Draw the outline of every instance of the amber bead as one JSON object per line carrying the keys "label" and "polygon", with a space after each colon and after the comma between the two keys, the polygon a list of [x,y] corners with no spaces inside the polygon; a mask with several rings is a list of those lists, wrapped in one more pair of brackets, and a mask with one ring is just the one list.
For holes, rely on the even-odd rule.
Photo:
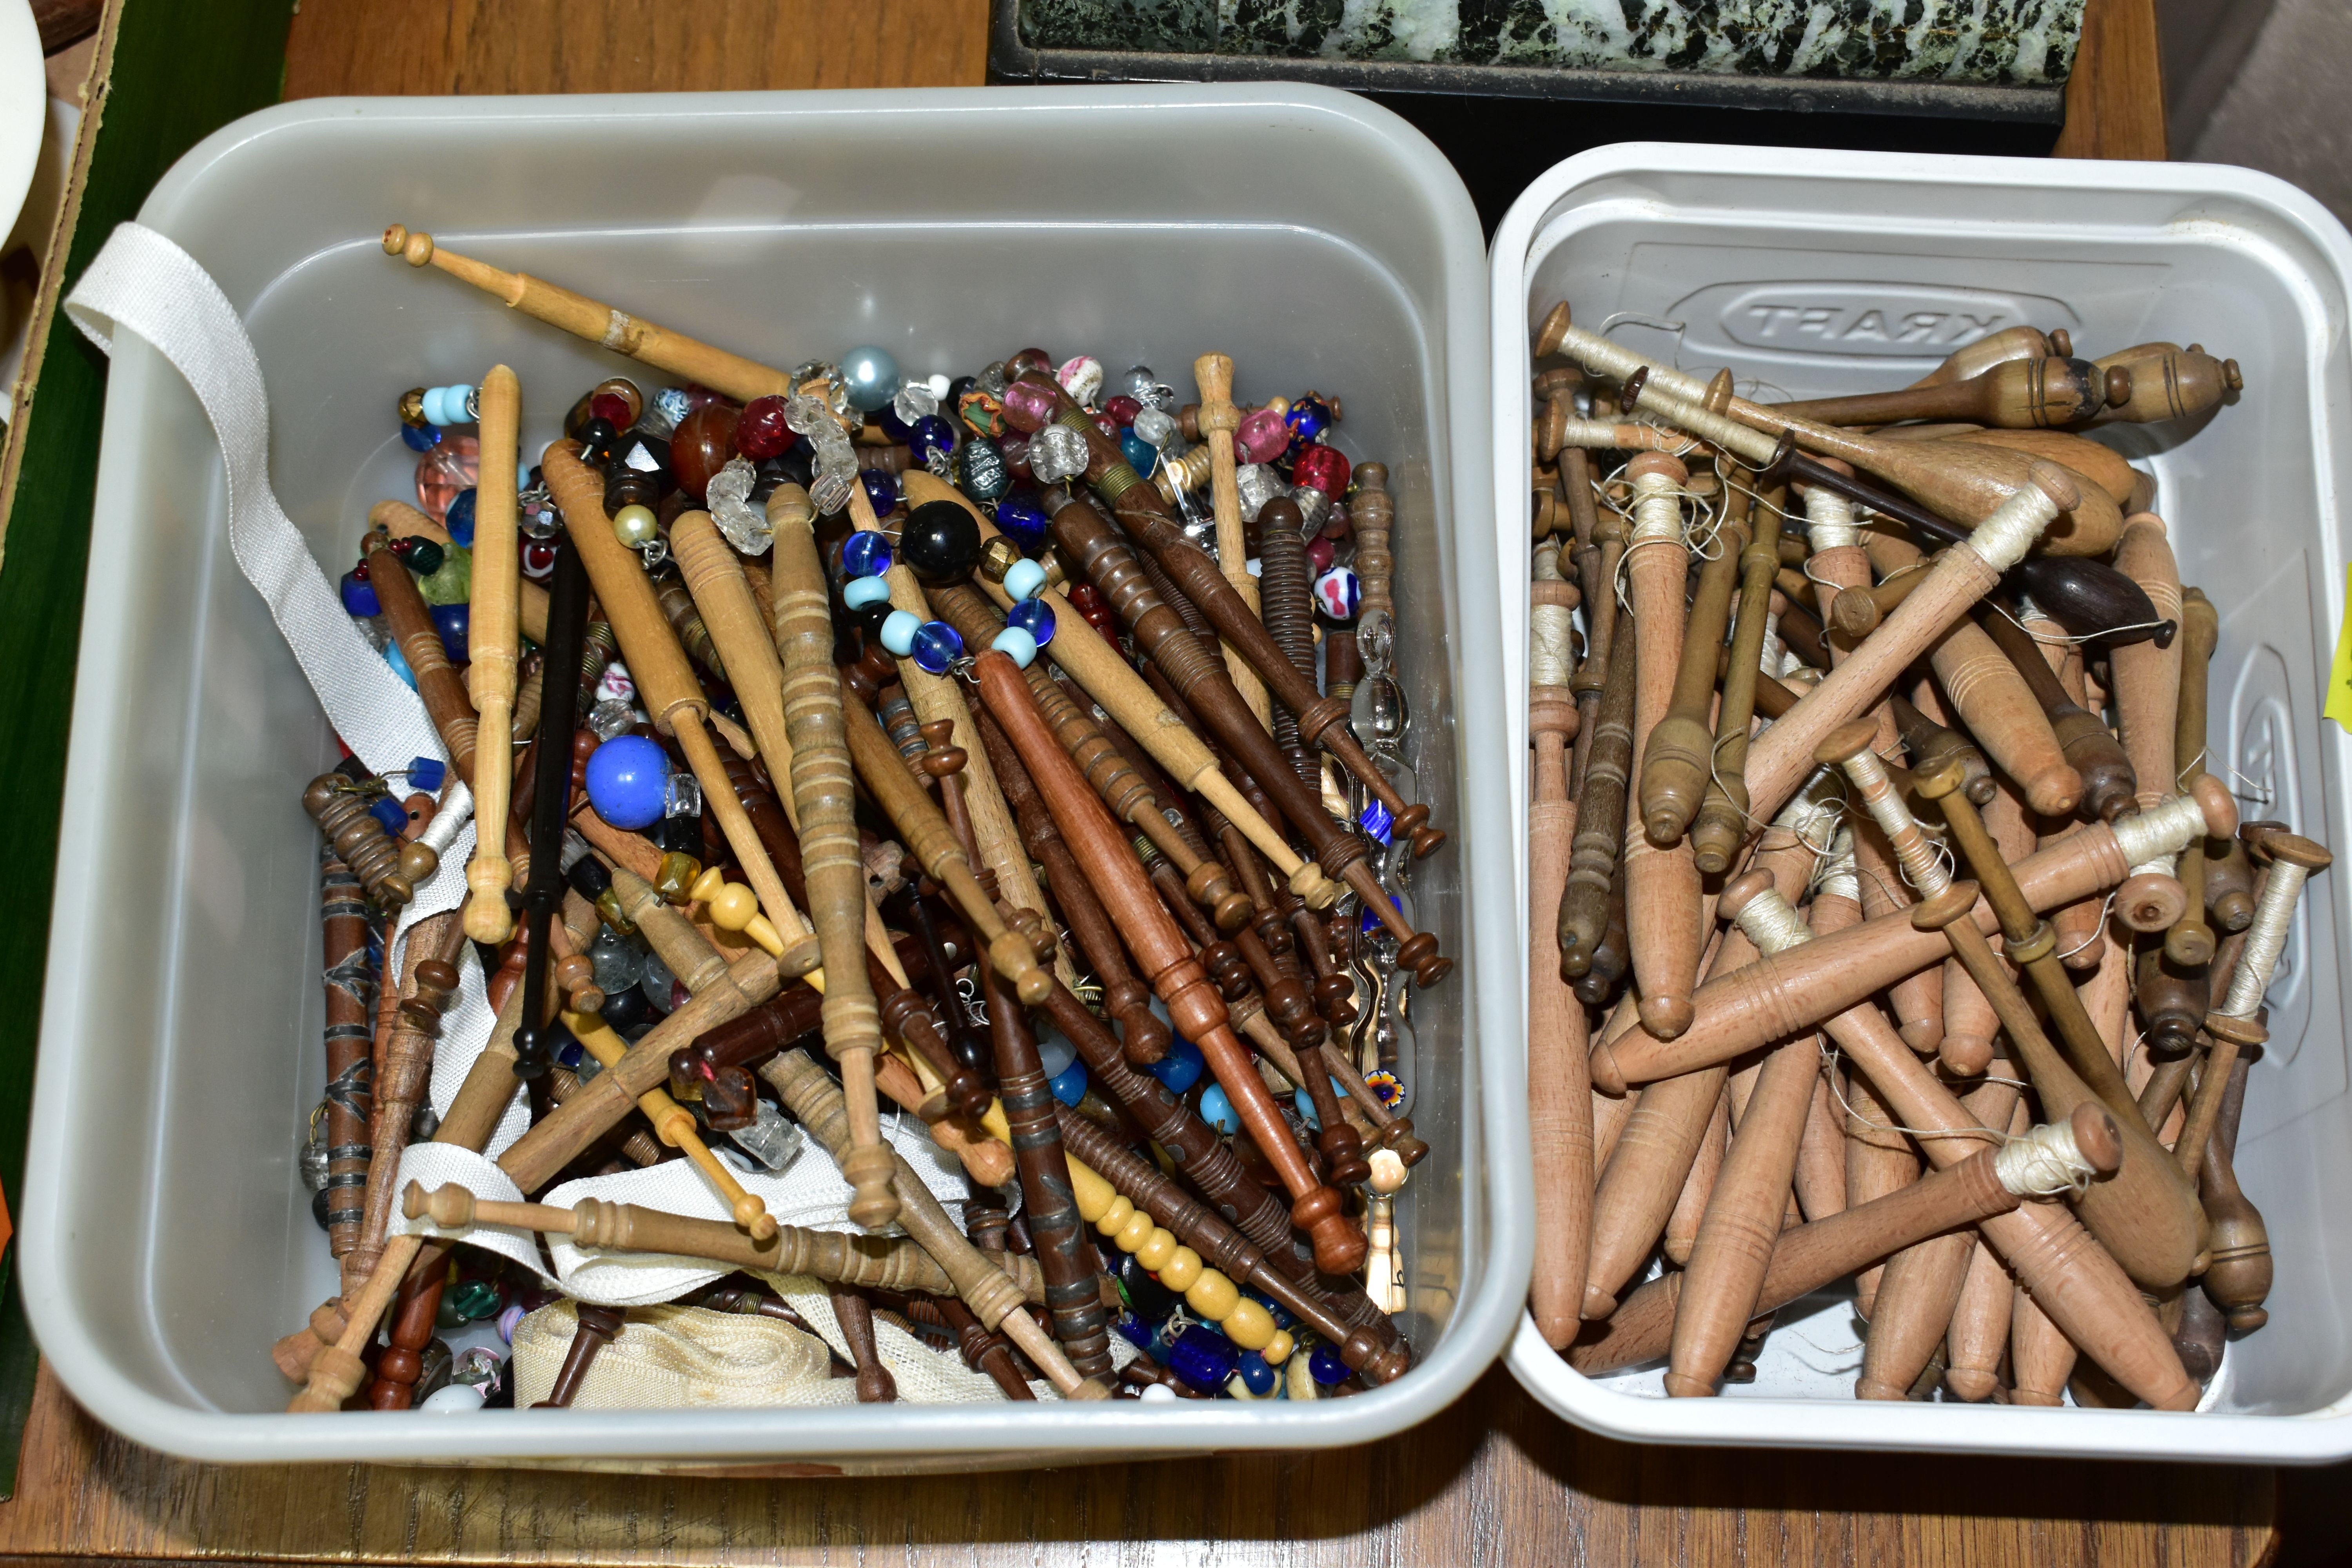
{"label": "amber bead", "polygon": [[729,405],[714,401],[696,410],[681,422],[670,439],[671,470],[681,490],[698,501],[703,499],[709,479],[735,455],[734,439],[740,411]]}

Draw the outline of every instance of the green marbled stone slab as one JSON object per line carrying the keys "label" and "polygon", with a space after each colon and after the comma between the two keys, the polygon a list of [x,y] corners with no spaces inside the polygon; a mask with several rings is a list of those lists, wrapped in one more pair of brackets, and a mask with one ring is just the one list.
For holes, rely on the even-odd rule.
{"label": "green marbled stone slab", "polygon": [[2038,85],[2063,82],[2072,68],[2084,0],[1019,0],[1022,37],[1034,47],[1475,65]]}

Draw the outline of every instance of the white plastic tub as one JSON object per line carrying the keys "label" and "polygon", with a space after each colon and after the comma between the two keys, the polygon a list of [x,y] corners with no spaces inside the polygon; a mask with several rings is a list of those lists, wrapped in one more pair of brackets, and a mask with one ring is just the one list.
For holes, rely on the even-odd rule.
{"label": "white plastic tub", "polygon": [[[2346,328],[2352,300],[2352,239],[2312,198],[2268,175],[2216,166],[1921,157],[1694,145],[1624,144],[1587,153],[1549,171],[1515,205],[1493,244],[1496,510],[1516,742],[1524,745],[1530,327],[1564,297],[1579,321],[1683,368],[1760,380],[1793,397],[1905,385],[1964,341],[2009,325],[2064,326],[2088,357],[2148,340],[2197,341],[2244,367],[2245,392],[2201,428],[2110,426],[2102,436],[2155,475],[2186,582],[2203,585],[2223,615],[2211,679],[2212,769],[2234,784],[2243,808],[2341,847],[2347,836],[2346,735],[2321,721],[2323,687],[2344,609],[2347,545],[2338,485],[2352,454]],[[2351,886],[2339,872],[2315,882],[2270,994],[2273,1037],[2251,1079],[2236,1167],[2267,1223],[2277,1266],[2267,1328],[2232,1345],[2200,1415],[1858,1403],[1852,1396],[1850,1313],[1832,1301],[1805,1323],[1782,1322],[1756,1384],[1713,1400],[1665,1400],[1654,1373],[1591,1381],[1568,1369],[1524,1320],[1509,1360],[1521,1383],[1559,1415],[1612,1436],[1651,1441],[2314,1462],[2352,1456],[2352,1143],[2342,973]]]}
{"label": "white plastic tub", "polygon": [[1398,497],[1398,599],[1426,795],[1454,842],[1419,870],[1419,912],[1461,967],[1416,1003],[1421,1131],[1435,1148],[1399,1205],[1417,1369],[1391,1387],[1342,1402],[1193,1405],[291,1416],[268,1348],[331,1291],[335,1277],[292,1162],[323,1078],[314,842],[299,793],[335,755],[313,697],[226,547],[218,449],[181,378],[134,338],[120,340],[108,400],[21,1243],[26,1305],[50,1364],[92,1414],[142,1444],[208,1459],[653,1462],[799,1459],[853,1470],[1075,1462],[1153,1452],[1352,1445],[1395,1432],[1448,1405],[1499,1354],[1519,1311],[1530,1260],[1519,1060],[1520,1007],[1506,769],[1465,765],[1507,743],[1501,629],[1489,539],[1485,276],[1475,215],[1455,174],[1417,132],[1365,101],[1316,88],[1265,86],[306,102],[257,113],[205,142],[158,186],[141,214],[206,266],[251,327],[274,407],[273,482],[331,574],[346,566],[372,501],[409,489],[391,405],[405,386],[474,381],[497,360],[520,371],[527,441],[548,439],[581,387],[635,366],[380,252],[392,220],[781,365],[879,341],[911,371],[975,368],[1032,342],[1153,366],[1184,386],[1197,353],[1234,353],[1244,396],[1318,387],[1345,395],[1344,449],[1389,462]]}

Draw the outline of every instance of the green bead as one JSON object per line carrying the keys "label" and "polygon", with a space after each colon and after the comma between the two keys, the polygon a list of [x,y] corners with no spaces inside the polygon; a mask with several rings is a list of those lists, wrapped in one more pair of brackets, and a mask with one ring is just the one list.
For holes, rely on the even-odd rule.
{"label": "green bead", "polygon": [[470,1279],[458,1284],[446,1298],[462,1321],[472,1321],[495,1317],[501,1310],[501,1299],[496,1285],[486,1279]]}
{"label": "green bead", "polygon": [[452,543],[446,549],[444,561],[435,572],[420,580],[418,591],[426,603],[433,605],[467,604],[470,597],[470,549]]}

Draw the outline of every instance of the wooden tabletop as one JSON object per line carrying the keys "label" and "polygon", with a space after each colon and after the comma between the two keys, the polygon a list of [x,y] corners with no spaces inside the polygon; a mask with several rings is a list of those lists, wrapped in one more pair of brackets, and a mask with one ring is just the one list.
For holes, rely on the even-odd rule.
{"label": "wooden tabletop", "polygon": [[[1499,1368],[1423,1428],[1370,1447],[958,1478],[762,1481],[343,1466],[234,1468],[176,1461],[120,1439],[81,1414],[43,1368],[26,1431],[15,1500],[0,1504],[0,1559],[632,1563],[899,1562],[1054,1564],[1135,1560],[1307,1565],[1405,1563],[1966,1564],[2152,1563],[2255,1568],[2275,1549],[2275,1477],[2265,1469],[1635,1447],[1580,1433],[1538,1408]],[[973,84],[985,69],[986,0],[301,0],[288,45],[285,94],[681,90],[685,89]],[[2094,0],[2060,152],[2076,156],[2163,157],[2152,0]]]}

